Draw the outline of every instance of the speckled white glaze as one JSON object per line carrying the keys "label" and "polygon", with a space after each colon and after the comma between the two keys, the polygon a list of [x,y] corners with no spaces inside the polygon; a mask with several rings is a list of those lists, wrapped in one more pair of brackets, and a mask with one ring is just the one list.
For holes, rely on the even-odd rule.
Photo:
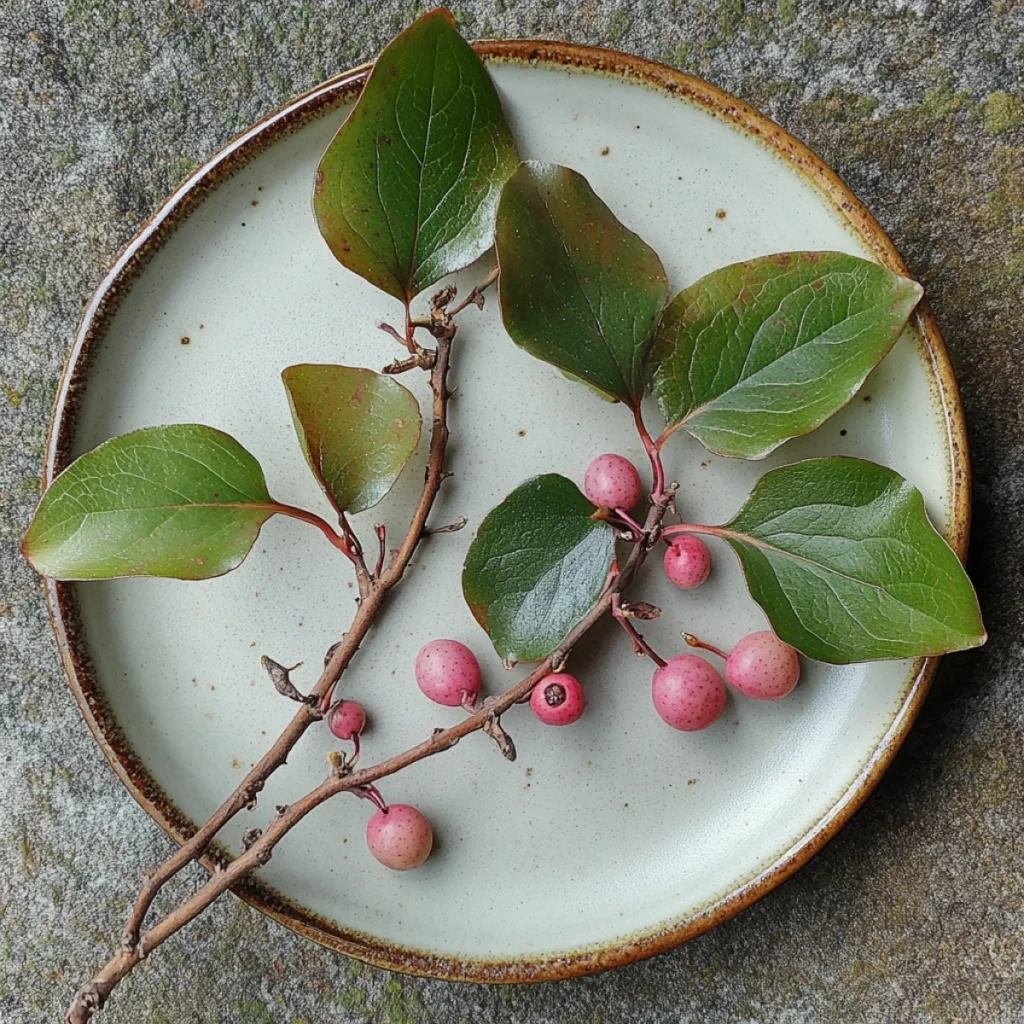
{"label": "speckled white glaze", "polygon": [[[432,858],[417,872],[388,873],[365,850],[368,803],[343,796],[316,812],[284,842],[262,877],[295,905],[383,942],[446,956],[503,961],[555,957],[590,946],[608,947],[709,906],[774,862],[834,809],[898,712],[910,678],[909,662],[833,668],[808,663],[796,692],[776,704],[730,695],[724,716],[703,733],[683,734],[664,726],[650,703],[651,669],[609,625],[584,641],[570,665],[587,689],[584,718],[567,729],[545,728],[525,708],[506,719],[520,758],[506,764],[487,739],[474,738],[381,784],[387,798],[419,806],[432,822],[437,842]],[[134,284],[98,350],[83,397],[74,449],[80,453],[112,435],[150,424],[197,420],[229,431],[261,460],[276,498],[328,512],[295,442],[279,371],[293,362],[333,362],[378,368],[396,354],[375,323],[400,318],[397,304],[337,265],[316,232],[309,197],[317,159],[346,113],[340,108],[273,144],[210,194],[175,232]],[[97,681],[127,742],[169,798],[193,821],[205,818],[284,726],[294,709],[273,691],[258,662],[264,652],[286,665],[305,659],[295,683],[311,683],[323,653],[346,626],[355,596],[346,562],[302,523],[274,520],[241,570],[209,583],[139,580],[76,586]],[[808,180],[741,130],[692,104],[622,79],[549,67],[505,65],[493,68],[525,156],[568,164],[583,172],[620,218],[657,248],[676,291],[718,265],[784,249],[837,249],[867,256],[870,251]],[[522,479],[555,470],[579,480],[593,455],[617,450],[644,464],[629,416],[520,351],[505,337],[492,301],[485,312],[465,314],[455,359],[450,466],[456,472],[433,513],[436,524],[466,515],[469,528],[428,541],[345,679],[344,691],[368,710],[363,757],[372,761],[404,748],[463,713],[429,704],[413,680],[415,653],[431,637],[458,637],[481,659],[486,693],[509,679],[462,600],[459,579],[463,555],[482,516]],[[689,519],[715,523],[728,518],[764,469],[808,456],[844,452],[885,462],[917,483],[940,527],[950,514],[948,436],[922,353],[909,331],[851,405],[810,437],[787,444],[763,464],[715,459],[681,431],[667,447],[668,474],[681,482],[679,505]],[[671,587],[654,559],[635,591],[665,611],[643,631],[665,656],[684,650],[681,629],[723,646],[764,625],[731,554],[718,545],[711,581],[690,595]],[[332,741],[326,726],[312,730],[264,792],[259,808],[229,826],[229,844],[322,779]],[[423,448],[390,497],[355,522],[368,541],[377,520],[399,534],[422,479]],[[484,263],[459,277],[466,286],[483,275]],[[404,379],[424,399],[424,382]]]}

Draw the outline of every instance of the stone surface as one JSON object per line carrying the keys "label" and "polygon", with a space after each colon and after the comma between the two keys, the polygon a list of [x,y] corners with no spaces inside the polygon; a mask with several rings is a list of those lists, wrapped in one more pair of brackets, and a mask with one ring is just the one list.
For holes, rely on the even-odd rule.
{"label": "stone surface", "polygon": [[[454,6],[468,36],[560,36],[634,51],[694,71],[759,106],[829,160],[877,215],[928,290],[962,383],[976,467],[976,499],[972,562],[992,640],[980,653],[949,658],[928,704],[891,771],[857,817],[815,861],[774,894],[718,930],[660,958],[590,979],[520,988],[460,986],[388,975],[314,947],[229,898],[167,946],[121,990],[103,1018],[111,1023],[471,1022],[904,1022],[1009,1024],[1024,1019],[1024,727],[1024,586],[1024,5],[1021,1],[645,0],[472,0]],[[81,305],[116,252],[179,179],[224,141],[294,93],[373,54],[417,9],[408,3],[311,0],[6,0],[0,20],[0,634],[0,1020],[12,1024],[57,1021],[75,985],[107,955],[143,869],[166,854],[170,844],[115,781],[77,713],[60,668],[37,579],[17,555],[17,543],[34,505],[49,407]],[[179,895],[198,880],[194,874],[172,888]]]}

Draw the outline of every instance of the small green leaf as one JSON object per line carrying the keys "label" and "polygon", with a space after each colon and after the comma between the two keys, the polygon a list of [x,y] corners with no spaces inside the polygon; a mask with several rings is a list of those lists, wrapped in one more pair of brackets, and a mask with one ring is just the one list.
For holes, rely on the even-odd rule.
{"label": "small green leaf", "polygon": [[626,228],[596,195],[585,178],[567,167],[531,162],[523,163],[504,188],[499,205],[495,239],[500,269],[499,286],[503,323],[513,340],[531,354],[617,400],[636,406],[643,396],[648,374],[646,362],[659,316],[669,295],[666,274],[658,256],[639,236]]}
{"label": "small green leaf", "polygon": [[932,655],[978,646],[986,640],[977,599],[959,559],[929,522],[920,492],[893,470],[859,459],[836,457],[800,462],[767,472],[758,482],[740,512],[725,527],[697,529],[724,538],[737,553],[754,600],[762,607],[779,637],[811,658],[837,664]]}
{"label": "small green leaf", "polygon": [[518,487],[485,517],[467,555],[463,572],[463,592],[471,611],[489,635],[499,656],[507,663],[537,661],[546,657],[598,599],[614,557],[615,535],[608,523],[593,520],[595,510],[571,480],[556,474],[533,477]]}
{"label": "small green leaf", "polygon": [[459,34],[448,12],[440,8],[422,17],[393,40],[380,55],[354,110],[329,146],[318,168],[313,207],[320,230],[338,261],[379,288],[406,302],[447,274],[469,265],[492,245],[495,213],[501,188],[519,160],[495,87],[479,58]]}
{"label": "small green leaf", "polygon": [[850,401],[871,371],[895,343],[922,294],[921,286],[874,263],[836,252],[804,252],[768,256],[718,269],[677,295],[666,310],[653,348],[653,387],[670,431],[683,426],[713,453],[733,457],[759,460],[790,438],[810,432]]}
{"label": "small green leaf", "polygon": [[369,370],[332,365],[298,364],[281,372],[296,429],[306,460],[336,511],[356,513],[374,506],[388,493],[418,445],[422,421],[417,400],[407,389],[392,378]]}
{"label": "small green leaf", "polygon": [[26,559],[41,573],[54,578],[85,580],[148,575],[200,580],[221,575],[238,566],[254,544],[263,523],[278,510],[268,492],[262,471],[256,459],[229,435],[204,425],[188,424],[141,429],[107,441],[73,462],[47,489],[21,546]]}

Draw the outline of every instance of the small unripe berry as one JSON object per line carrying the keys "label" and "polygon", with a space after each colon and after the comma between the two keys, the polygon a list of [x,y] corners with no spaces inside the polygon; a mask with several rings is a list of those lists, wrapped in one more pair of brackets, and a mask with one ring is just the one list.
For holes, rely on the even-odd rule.
{"label": "small unripe berry", "polygon": [[787,696],[797,684],[800,674],[800,664],[797,652],[782,641],[770,630],[751,634],[741,639],[735,646],[725,662],[726,679],[739,691],[752,698],[764,700],[775,700]]}
{"label": "small unripe berry", "polygon": [[727,693],[720,675],[707,661],[695,655],[683,654],[670,659],[654,673],[652,684],[652,697],[657,712],[666,723],[676,729],[684,731],[698,731],[711,725],[721,714],[726,704]]}
{"label": "small unripe berry", "polygon": [[413,806],[401,804],[392,804],[385,810],[379,810],[369,819],[366,832],[367,845],[375,858],[386,867],[399,871],[409,870],[420,866],[428,857],[432,849],[433,837],[431,826],[425,817]]}
{"label": "small unripe berry", "polygon": [[674,585],[682,589],[694,589],[706,581],[711,571],[711,556],[707,545],[698,537],[686,533],[673,538],[664,558],[664,568],[667,576]]}
{"label": "small unripe berry", "polygon": [[562,726],[570,724],[579,719],[585,708],[585,698],[582,686],[574,676],[564,673],[549,674],[537,683],[531,692],[530,703],[531,710],[540,721],[552,726]]}
{"label": "small unripe berry", "polygon": [[639,502],[642,492],[642,486],[638,472],[635,467],[628,459],[616,454],[604,454],[594,459],[590,464],[585,474],[583,491],[593,505],[614,508],[631,509]]}
{"label": "small unripe berry", "polygon": [[344,700],[334,705],[327,713],[327,724],[332,734],[341,740],[351,740],[363,732],[366,722],[365,710],[356,701]]}
{"label": "small unripe berry", "polygon": [[421,649],[415,663],[415,676],[420,689],[429,699],[446,706],[459,706],[464,700],[473,701],[481,687],[481,673],[476,657],[468,647],[454,640],[439,639],[430,642]]}

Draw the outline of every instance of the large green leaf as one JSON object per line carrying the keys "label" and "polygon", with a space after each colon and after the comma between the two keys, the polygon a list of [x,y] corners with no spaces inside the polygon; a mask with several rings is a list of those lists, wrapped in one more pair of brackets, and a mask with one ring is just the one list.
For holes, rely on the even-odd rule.
{"label": "large green leaf", "polygon": [[328,148],[318,169],[313,208],[322,234],[338,261],[386,292],[407,301],[449,273],[469,265],[492,245],[495,213],[502,185],[518,163],[515,145],[493,83],[478,57],[458,32],[447,10],[434,10],[397,36],[382,52],[353,111]]}
{"label": "large green leaf", "polygon": [[637,406],[644,392],[647,378],[646,363],[658,318],[669,295],[666,275],[658,255],[640,237],[622,225],[580,174],[566,167],[526,161],[507,182],[499,204],[495,239],[500,269],[500,302],[505,328],[517,345],[613,398]]}
{"label": "large green leaf", "polygon": [[421,428],[420,408],[414,396],[393,378],[365,369],[332,365],[300,364],[286,368],[282,373],[296,431],[308,463],[337,512],[358,513],[378,503],[389,491],[418,445]]}
{"label": "large green leaf", "polygon": [[682,426],[715,454],[751,459],[763,458],[787,439],[810,432],[850,401],[867,376],[897,340],[922,293],[920,285],[870,262],[837,252],[803,252],[768,256],[716,270],[679,294],[667,308],[653,348],[653,388],[670,430]]}
{"label": "large green leaf", "polygon": [[21,546],[26,559],[42,574],[56,578],[85,580],[147,575],[197,579],[219,576],[238,566],[254,544],[263,523],[278,510],[268,492],[262,471],[256,459],[229,435],[204,425],[186,424],[141,429],[106,442],[73,462],[47,489]]}
{"label": "large green leaf", "polygon": [[592,519],[595,511],[573,482],[557,474],[537,476],[523,483],[485,517],[467,555],[463,572],[463,592],[471,611],[489,635],[499,656],[507,663],[543,660],[598,599],[614,557],[615,534],[609,524]]}
{"label": "large green leaf", "polygon": [[932,655],[978,646],[986,639],[976,595],[957,557],[929,522],[920,492],[893,470],[860,459],[831,457],[792,464],[764,474],[733,521],[720,528],[697,528],[725,538],[738,555],[751,592],[782,639],[811,658],[836,664]]}

